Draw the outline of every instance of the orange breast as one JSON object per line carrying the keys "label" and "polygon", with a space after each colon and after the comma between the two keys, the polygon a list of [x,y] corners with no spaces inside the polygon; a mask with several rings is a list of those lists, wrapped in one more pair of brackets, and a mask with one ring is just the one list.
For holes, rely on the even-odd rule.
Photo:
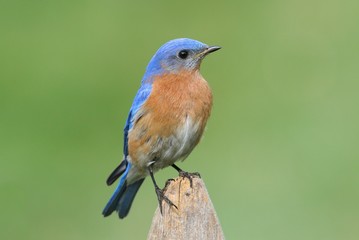
{"label": "orange breast", "polygon": [[[176,74],[168,74],[159,76],[154,80],[151,94],[139,112],[134,124],[133,128],[129,133],[129,154],[133,162],[140,161],[146,161],[146,154],[149,158],[155,157],[150,155],[158,145],[155,144],[161,139],[168,138],[175,134],[179,127],[183,126],[187,117],[198,124],[198,138],[194,141],[196,145],[200,139],[211,111],[212,103],[212,93],[207,83],[203,78],[198,71],[193,72],[183,72]],[[150,159],[147,161],[153,161]]]}

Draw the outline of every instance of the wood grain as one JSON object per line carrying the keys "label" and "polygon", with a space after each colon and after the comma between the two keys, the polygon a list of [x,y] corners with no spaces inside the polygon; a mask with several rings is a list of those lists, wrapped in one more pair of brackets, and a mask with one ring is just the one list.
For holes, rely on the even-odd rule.
{"label": "wood grain", "polygon": [[179,208],[170,207],[166,202],[162,202],[163,212],[162,216],[158,207],[155,212],[150,230],[148,236],[148,240],[179,240],[183,239],[190,240],[192,239],[197,240],[206,239],[221,240],[225,238],[213,205],[211,201],[204,183],[202,179],[198,177],[192,177],[193,185],[191,189],[189,178],[178,177],[173,181],[169,182],[165,190],[165,195]]}

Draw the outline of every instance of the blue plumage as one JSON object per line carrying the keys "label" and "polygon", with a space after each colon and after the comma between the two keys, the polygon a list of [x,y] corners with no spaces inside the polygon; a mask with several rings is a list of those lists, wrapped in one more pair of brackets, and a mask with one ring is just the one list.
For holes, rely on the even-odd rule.
{"label": "blue plumage", "polygon": [[[175,166],[174,162],[187,156],[198,142],[210,113],[212,95],[206,81],[199,75],[199,69],[202,59],[208,54],[220,48],[216,46],[210,46],[195,40],[182,38],[169,41],[159,48],[148,64],[139,89],[135,97],[129,112],[124,129],[124,159],[120,164],[110,175],[107,180],[107,184],[111,185],[120,177],[119,184],[103,211],[103,216],[109,216],[112,212],[117,211],[120,218],[126,217],[137,192],[147,175],[151,175],[156,191],[160,206],[163,199],[171,203],[164,195],[155,182],[153,175],[158,169],[172,165],[177,171],[184,172]],[[171,74],[176,79],[182,83],[182,88],[172,87],[173,93],[168,94],[158,91],[159,87],[156,80]],[[161,121],[163,115],[169,115],[155,109],[160,109],[166,105],[168,110],[176,109],[181,111],[175,114],[170,125]],[[157,104],[157,99],[154,106],[150,107],[146,105],[150,102],[149,98],[160,98],[168,104]],[[187,103],[174,103],[173,98],[176,94],[176,99],[186,99]],[[195,116],[190,116],[180,109],[187,105],[187,111]],[[171,127],[170,136],[163,131]],[[198,107],[194,107],[193,99],[197,100]],[[155,121],[149,120],[149,116],[156,117]],[[191,83],[193,88],[188,90]],[[198,97],[204,98],[199,102]],[[150,135],[147,134],[154,129]],[[195,80],[198,84],[193,84]],[[196,88],[198,92],[193,92]],[[146,120],[149,124],[144,124]]]}
{"label": "blue plumage", "polygon": [[127,155],[128,157],[128,134],[129,130],[133,127],[133,119],[136,114],[140,108],[147,99],[151,93],[152,85],[148,83],[143,83],[137,93],[135,97],[132,105],[125,125],[124,132],[124,153],[125,159]]}
{"label": "blue plumage", "polygon": [[128,156],[128,134],[129,130],[133,127],[133,118],[139,110],[142,105],[147,99],[151,92],[151,84],[142,84],[136,95],[132,105],[125,125],[124,132],[124,150],[123,148],[125,158],[121,164],[126,163],[127,165],[125,172],[117,172],[116,175],[110,175],[109,179],[112,178],[111,185],[121,174],[122,176],[118,185],[114,193],[103,211],[103,215],[106,216],[110,215],[113,211],[117,210],[121,219],[126,216],[131,206],[133,200],[139,188],[144,180],[144,178],[128,186],[126,180],[127,175],[132,165],[127,161],[126,157]]}
{"label": "blue plumage", "polygon": [[144,178],[142,178],[134,183],[129,185],[124,193],[121,197],[116,209],[118,212],[118,214],[121,219],[127,216],[128,213],[131,207],[133,201],[138,190],[142,184],[144,180]]}
{"label": "blue plumage", "polygon": [[126,178],[132,165],[128,162],[126,162],[127,164],[126,170],[124,171],[119,183],[114,193],[105,207],[103,211],[103,214],[105,217],[110,215],[113,211],[117,211],[121,219],[127,216],[127,215],[132,204],[134,198],[139,188],[143,182],[144,178],[137,181],[136,182],[129,185],[127,183]]}
{"label": "blue plumage", "polygon": [[[179,51],[184,50],[194,52],[201,51],[209,46],[205,44],[196,40],[185,38],[178,38],[180,39],[175,39],[168,42],[161,46],[157,51],[150,61],[147,67],[144,75],[142,81],[142,83],[148,82],[152,82],[153,78],[157,75],[167,72],[175,71],[180,69],[183,67],[187,67],[186,62],[177,60],[176,55]],[[188,68],[196,67],[197,64],[191,64]]]}
{"label": "blue plumage", "polygon": [[127,162],[126,170],[124,172],[116,189],[114,193],[105,207],[103,211],[103,215],[106,216],[110,215],[118,206],[118,204],[126,190],[127,186],[126,182],[126,178],[131,167],[131,164]]}

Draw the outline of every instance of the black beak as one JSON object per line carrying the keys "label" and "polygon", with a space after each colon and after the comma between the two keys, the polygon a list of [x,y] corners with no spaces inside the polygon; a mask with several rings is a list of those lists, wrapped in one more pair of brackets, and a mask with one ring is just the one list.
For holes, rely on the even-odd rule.
{"label": "black beak", "polygon": [[205,50],[205,54],[208,54],[216,51],[222,48],[218,46],[210,46]]}

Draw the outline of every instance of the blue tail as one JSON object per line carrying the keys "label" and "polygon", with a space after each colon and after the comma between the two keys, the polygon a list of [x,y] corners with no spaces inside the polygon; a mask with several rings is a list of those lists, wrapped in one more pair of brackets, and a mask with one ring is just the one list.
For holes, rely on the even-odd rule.
{"label": "blue tail", "polygon": [[113,211],[117,211],[119,216],[121,219],[127,216],[128,213],[131,207],[133,201],[137,192],[144,180],[144,178],[139,180],[134,183],[127,185],[127,181],[126,179],[129,171],[131,167],[131,164],[127,162],[126,170],[124,172],[120,180],[119,184],[111,198],[105,207],[102,213],[105,217],[111,215]]}

